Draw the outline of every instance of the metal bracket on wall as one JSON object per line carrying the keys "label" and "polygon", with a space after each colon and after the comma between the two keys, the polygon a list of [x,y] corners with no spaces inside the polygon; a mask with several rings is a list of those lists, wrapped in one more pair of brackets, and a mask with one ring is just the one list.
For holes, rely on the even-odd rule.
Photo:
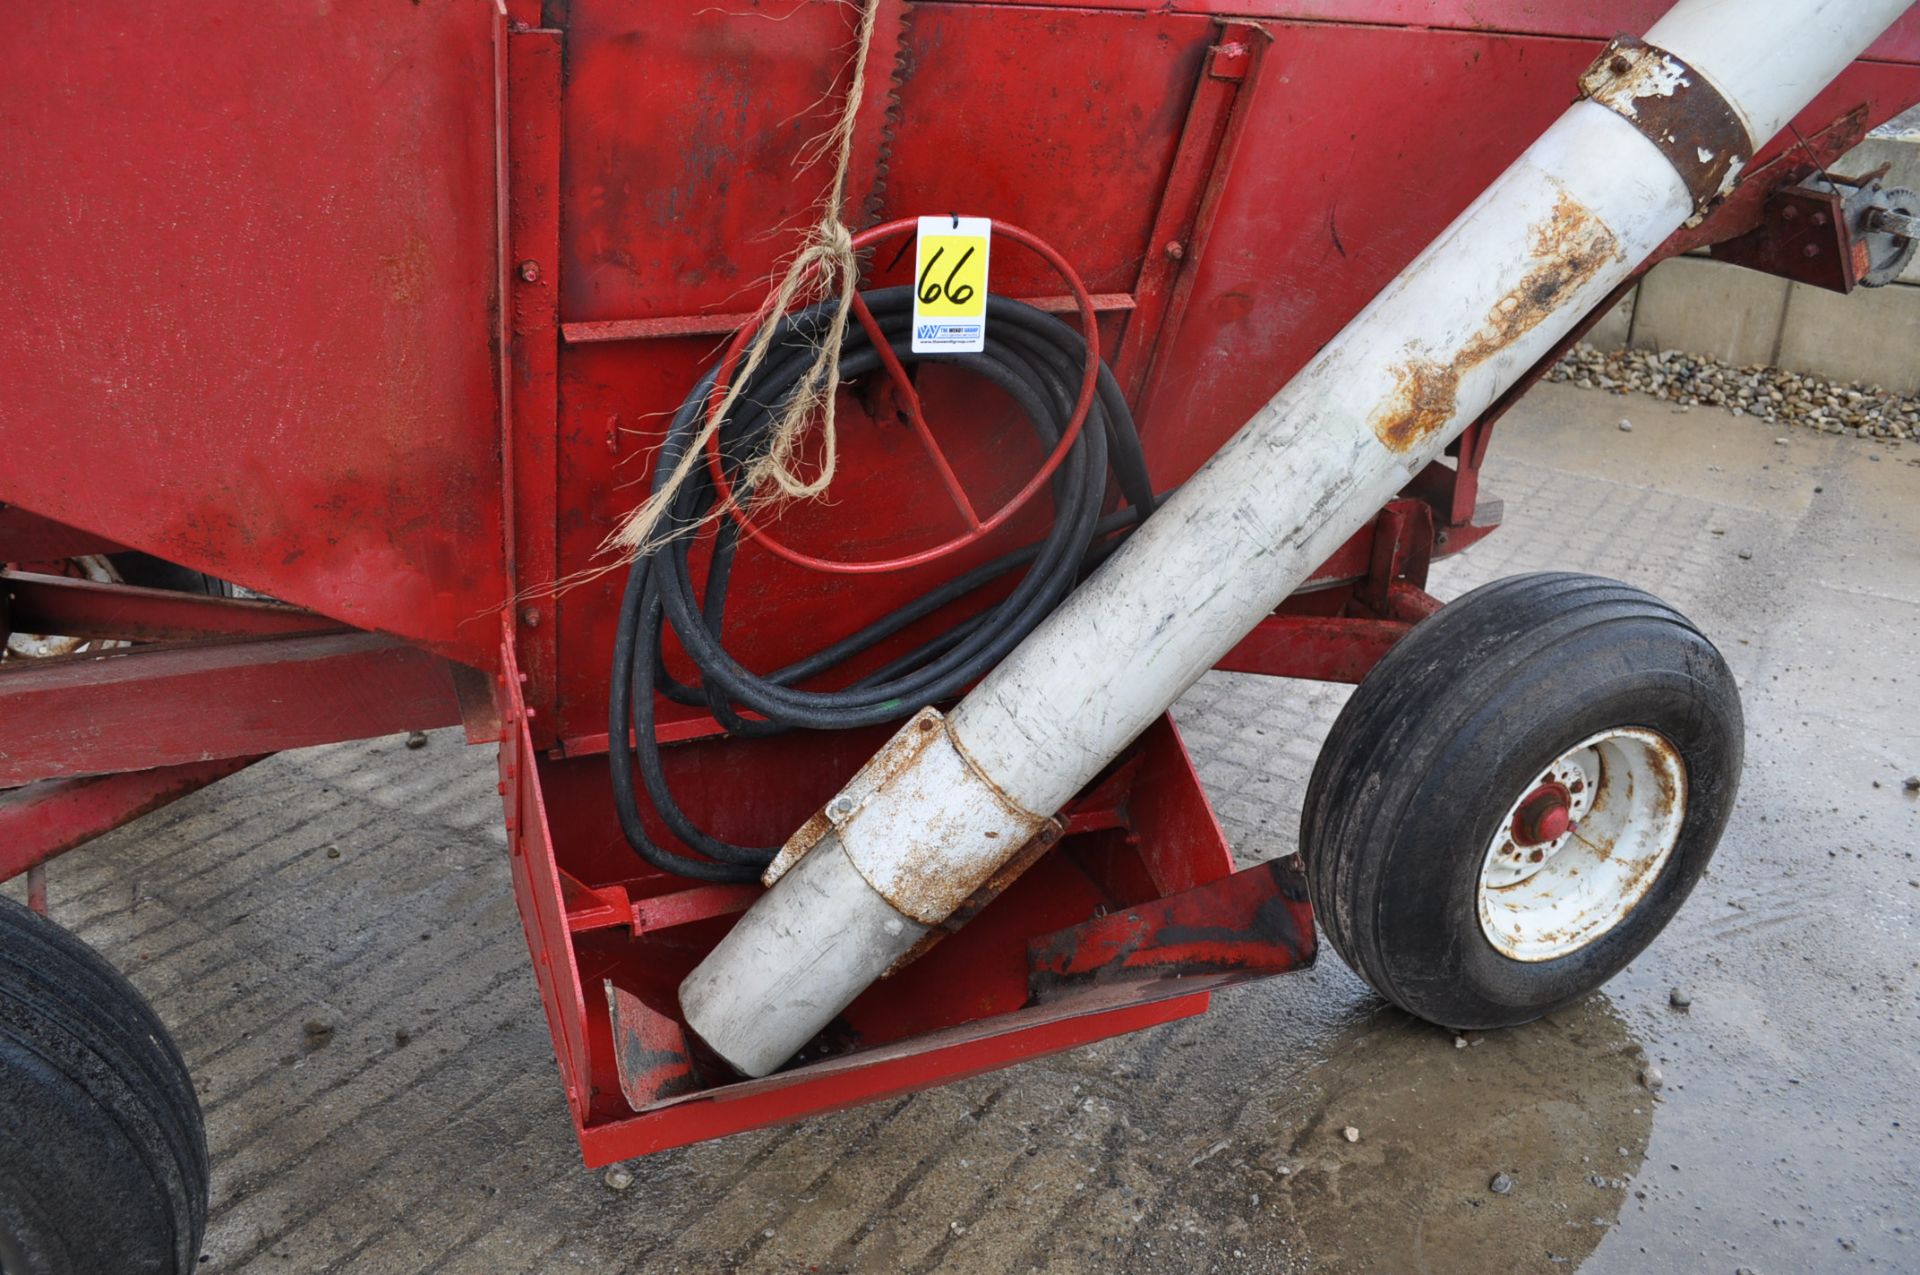
{"label": "metal bracket on wall", "polygon": [[1864,244],[1854,240],[1849,229],[1845,198],[1835,190],[1817,190],[1805,184],[1776,190],[1766,199],[1761,227],[1747,234],[1711,247],[1712,258],[1843,294],[1857,287],[1863,261],[1856,259],[1856,248],[1864,254]]}

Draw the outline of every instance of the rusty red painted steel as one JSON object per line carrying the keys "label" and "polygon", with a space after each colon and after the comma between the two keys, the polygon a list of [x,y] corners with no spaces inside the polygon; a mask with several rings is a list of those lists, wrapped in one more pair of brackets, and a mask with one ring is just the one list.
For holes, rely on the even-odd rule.
{"label": "rusty red painted steel", "polygon": [[48,561],[118,551],[126,547],[97,534],[40,516],[15,505],[0,503],[0,564]]}
{"label": "rusty red painted steel", "polygon": [[259,756],[242,756],[117,774],[40,781],[0,792],[0,880],[6,880],[261,760]]}
{"label": "rusty red painted steel", "polygon": [[780,1072],[767,1077],[667,1099],[626,1120],[599,1122],[577,1129],[583,1156],[589,1168],[756,1128],[792,1122],[955,1081],[1126,1033],[1188,1018],[1205,1011],[1209,994],[1201,979],[1171,996],[1144,985],[1106,989],[1071,1006],[1018,1010],[913,1039]]}
{"label": "rusty red painted steel", "polygon": [[[1672,0],[1497,0],[1116,0],[1107,7],[1122,10],[1169,9],[1291,25],[1300,22],[1397,29],[1432,29],[1441,33],[1487,37],[1542,36],[1602,42],[1624,30],[1647,30],[1672,7]],[[1901,19],[1867,51],[1867,58],[1911,62],[1920,61],[1920,14]],[[983,4],[1015,4],[1059,10],[1085,8],[1089,0],[975,0]]]}
{"label": "rusty red painted steel", "polygon": [[1162,192],[1134,288],[1139,300],[1138,313],[1128,321],[1112,362],[1113,373],[1130,403],[1138,403],[1152,367],[1155,344],[1164,330],[1180,325],[1191,290],[1187,261],[1205,250],[1210,237],[1222,162],[1239,145],[1251,92],[1249,87],[1271,38],[1265,30],[1252,24],[1221,22],[1216,31],[1215,63],[1222,45],[1239,49],[1231,77],[1210,74],[1197,80]]}
{"label": "rusty red painted steel", "polygon": [[[622,1080],[616,1021],[624,991],[671,1019],[676,979],[757,891],[754,887],[711,888],[660,876],[623,853],[600,853],[609,842],[605,765],[596,758],[558,759],[532,753],[523,732],[501,756],[516,888],[584,1153],[595,1164],[936,1084],[992,1066],[1202,1011],[1207,1003],[1202,983],[1161,983],[1129,989],[1094,988],[1041,1009],[1024,1012],[1026,941],[1108,908],[1138,903],[1228,874],[1231,860],[1170,724],[1163,719],[1144,736],[1137,753],[1087,795],[1091,809],[1055,852],[1042,857],[967,927],[855,1002],[835,1029],[836,1055],[761,1082],[727,1082],[708,1075],[700,1092],[658,1100],[637,1114],[625,1094],[647,1092]],[[745,783],[767,802],[794,809],[796,792],[831,794],[872,750],[872,743],[838,749],[829,735],[817,741],[694,741],[665,753],[670,768],[694,764],[702,752],[724,767],[730,784],[687,786],[709,802]],[[517,677],[498,682],[503,718],[518,727]],[[620,892],[631,893],[633,926],[610,923],[606,902]],[[707,822],[741,813],[698,804],[688,813]],[[558,868],[557,853],[569,854],[571,870]],[[629,1055],[626,1079],[642,1074]],[[615,989],[610,1003],[601,984],[610,977]]]}
{"label": "rusty red painted steel", "polygon": [[538,778],[536,753],[515,655],[511,618],[502,618],[499,671],[494,682],[498,711],[505,733],[497,752],[499,790],[504,804],[511,881],[542,1004],[576,1132],[584,1127],[593,1093],[592,1073],[588,1057],[587,1001],[567,925],[564,887],[554,850],[553,827]]}
{"label": "rusty red painted steel", "polygon": [[1214,665],[1222,671],[1277,675],[1356,685],[1410,628],[1397,621],[1308,616],[1271,616],[1264,620]]}
{"label": "rusty red painted steel", "polygon": [[9,620],[14,630],[86,638],[104,638],[143,642],[177,641],[211,637],[243,637],[345,631],[338,621],[277,603],[229,598],[20,571],[0,570],[0,594],[4,594]]}
{"label": "rusty red painted steel", "polygon": [[[645,483],[656,425],[715,355],[711,323],[762,290],[810,214],[823,174],[792,166],[844,81],[845,6],[806,5],[774,24],[696,0],[428,6],[335,0],[327,17],[224,0],[180,14],[126,8],[121,41],[103,41],[93,4],[52,0],[0,34],[0,105],[21,161],[0,210],[19,268],[0,277],[9,312],[25,318],[0,351],[14,378],[0,410],[0,498],[62,518],[89,552],[109,538],[494,668],[526,667],[496,684],[514,885],[581,1143],[593,1163],[865,1101],[1203,1010],[1209,975],[1085,988],[1067,1002],[1022,1011],[1026,941],[1225,875],[1231,861],[1171,725],[1156,725],[1133,772],[966,929],[848,1011],[846,1054],[768,1080],[669,1099],[635,1118],[621,1096],[602,975],[611,968],[652,1002],[718,936],[736,899],[696,898],[626,856],[608,812],[601,738],[617,579],[588,580],[501,635],[490,620],[510,594],[595,566],[594,548]],[[1225,0],[917,4],[882,0],[889,45],[863,92],[850,198],[873,219],[955,210],[1018,221],[1055,243],[1089,283],[1159,487],[1189,475],[1554,119],[1603,39],[1657,19],[1667,0],[1548,6],[1523,0],[1250,0],[1221,21]],[[776,841],[833,792],[879,739],[720,740],[699,708],[665,705],[660,727],[701,819]],[[912,438],[849,415],[853,467],[829,510],[782,519],[801,549],[896,554],[926,540],[935,481]],[[1378,582],[1372,532],[1353,538],[1240,658],[1259,671],[1359,678],[1415,617],[1389,581],[1389,620],[1352,620],[1354,581]],[[746,546],[741,559],[741,658],[776,668],[796,641],[873,618],[928,587],[927,575],[832,580]],[[1798,121],[1819,159],[1920,96],[1920,15],[1911,16]],[[954,473],[984,500],[1010,493],[1036,460],[1015,413],[943,385],[936,369],[917,385],[931,412],[965,410],[971,428],[946,443]],[[1476,488],[1485,424],[1415,483],[1452,551],[1486,533]],[[1748,186],[1663,253],[1758,225],[1760,181],[1780,185],[1794,164],[1770,141]],[[955,570],[1039,536],[1042,511],[1029,509]],[[1049,285],[1010,256],[995,290],[1036,295]],[[246,207],[330,209],[328,218],[236,223]],[[192,748],[193,698],[175,698],[167,746]],[[46,190],[84,196],[85,221],[47,215]],[[330,703],[307,686],[280,713],[318,717]],[[184,126],[235,95],[211,135]],[[48,46],[62,50],[60,85],[38,71]],[[224,707],[205,716],[216,739],[235,732]],[[747,775],[757,802],[723,802]],[[319,131],[354,147],[299,144]],[[325,40],[343,22],[366,38]]]}
{"label": "rusty red painted steel", "polygon": [[488,614],[509,594],[501,553],[500,430],[490,318],[496,302],[490,4],[335,0],[321,7],[213,0],[188,6],[56,0],[0,27],[0,120],[8,140],[0,232],[8,246],[0,337],[0,500],[360,627],[388,632],[478,665],[494,659]]}
{"label": "rusty red painted steel", "polygon": [[418,648],[371,633],[297,635],[174,646],[136,647],[41,662],[11,661],[0,669],[0,722],[4,728],[4,748],[0,750],[0,788],[40,780],[186,764],[458,723],[458,707],[445,661]]}
{"label": "rusty red painted steel", "polygon": [[1850,293],[1859,285],[1867,244],[1850,233],[1845,199],[1834,190],[1797,185],[1774,191],[1765,202],[1762,225],[1745,235],[1713,245],[1710,251],[1715,259],[1838,293]]}
{"label": "rusty red painted steel", "polygon": [[658,1102],[698,1091],[702,1086],[696,1073],[686,1031],[676,1020],[649,1007],[642,999],[608,981],[605,985],[616,1062],[622,1096],[634,1112],[644,1111]]}
{"label": "rusty red painted steel", "polygon": [[[501,359],[502,411],[511,445],[503,451],[502,496],[506,536],[506,574],[519,607],[523,633],[539,634],[547,613],[559,609],[553,592],[561,576],[558,543],[560,521],[559,328],[561,314],[560,195],[563,33],[557,30],[512,28],[498,34],[497,91],[507,105],[501,131],[504,153],[496,174],[498,207],[504,218],[499,257],[507,358]],[[518,668],[526,677],[528,703],[549,707],[558,695],[559,675],[553,642],[530,639],[517,650]],[[534,737],[543,747],[553,742],[558,728],[550,713],[530,724]],[[508,261],[521,263],[510,272],[503,269]]]}
{"label": "rusty red painted steel", "polygon": [[[653,319],[612,320],[564,324],[562,330],[563,339],[569,346],[690,336],[731,336],[757,319],[757,312],[731,311],[707,315],[692,315]],[[1070,295],[1033,295],[1016,298],[1021,303],[1049,313],[1062,314],[1077,312],[1079,299]],[[1135,296],[1125,293],[1096,293],[1088,296],[1094,311],[1101,314],[1134,311],[1136,307]]]}
{"label": "rusty red painted steel", "polygon": [[1316,938],[1303,869],[1295,856],[1272,860],[1177,894],[1097,917],[1070,929],[1033,939],[1029,947],[1029,986],[1036,1003],[1043,1004],[1082,987],[1132,981],[1178,980],[1202,976],[1239,982],[1309,967],[1315,958]]}

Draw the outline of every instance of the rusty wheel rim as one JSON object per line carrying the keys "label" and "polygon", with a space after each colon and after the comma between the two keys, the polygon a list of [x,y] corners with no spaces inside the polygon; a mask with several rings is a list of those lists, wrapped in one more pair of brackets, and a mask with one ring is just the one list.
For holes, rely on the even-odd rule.
{"label": "rusty wheel rim", "polygon": [[[41,659],[123,647],[129,643],[108,639],[88,639],[65,636],[15,632],[0,638],[0,644],[6,654],[16,658]],[[54,573],[102,583],[122,583],[122,575],[106,555],[88,555],[48,565]],[[41,570],[41,564],[32,564],[24,569]]]}
{"label": "rusty wheel rim", "polygon": [[1477,905],[1482,930],[1489,942],[1506,956],[1524,962],[1547,961],[1570,955],[1617,928],[1643,899],[1671,857],[1685,819],[1686,768],[1674,744],[1655,731],[1631,726],[1599,732],[1564,752],[1516,797],[1489,843],[1478,882]]}

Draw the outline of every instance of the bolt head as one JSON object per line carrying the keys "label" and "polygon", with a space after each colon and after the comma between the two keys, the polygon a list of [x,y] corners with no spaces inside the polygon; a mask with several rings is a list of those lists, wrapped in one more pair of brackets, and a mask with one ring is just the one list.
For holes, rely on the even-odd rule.
{"label": "bolt head", "polygon": [[524,282],[531,283],[537,282],[540,277],[540,268],[536,261],[530,259],[519,262],[518,269],[519,276]]}

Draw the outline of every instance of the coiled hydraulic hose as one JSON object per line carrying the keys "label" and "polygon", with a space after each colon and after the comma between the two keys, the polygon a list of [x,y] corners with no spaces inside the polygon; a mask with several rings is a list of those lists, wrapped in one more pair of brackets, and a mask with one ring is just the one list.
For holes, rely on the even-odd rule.
{"label": "coiled hydraulic hose", "polygon": [[[1050,481],[1055,519],[1041,541],[978,566],[812,655],[768,674],[756,674],[734,660],[721,643],[728,588],[742,529],[730,516],[718,519],[704,594],[695,589],[689,563],[694,534],[720,496],[704,464],[678,491],[661,526],[660,546],[631,564],[616,632],[609,699],[609,757],[618,816],[626,839],[639,855],[658,869],[705,881],[748,881],[756,878],[779,848],[733,845],[695,826],[671,797],[654,732],[654,693],[706,710],[735,736],[760,736],[792,729],[848,729],[900,719],[928,703],[953,697],[999,662],[1066,596],[1087,566],[1150,512],[1155,501],[1133,419],[1104,362],[1087,421]],[[989,297],[986,350],[978,354],[915,355],[910,349],[911,289],[897,286],[861,294],[901,363],[940,362],[958,366],[996,385],[1016,402],[1049,452],[1067,429],[1083,381],[1087,347],[1078,331],[1042,311],[1000,296]],[[809,365],[831,318],[830,301],[795,313],[780,323],[767,356],[717,433],[722,469],[738,500],[746,503],[745,473],[765,447],[778,412]],[[1028,569],[1005,598],[883,666],[837,689],[801,689],[892,635],[1024,565]],[[655,460],[655,491],[697,439],[722,364],[703,374],[673,417]],[[848,379],[874,372],[882,360],[863,327],[848,325],[841,352],[841,376]],[[634,780],[636,770],[660,819],[699,859],[658,846],[642,826]],[[667,672],[662,655],[663,626],[669,624],[700,675],[698,685],[683,685]],[[1126,507],[1102,519],[1109,466]]]}

